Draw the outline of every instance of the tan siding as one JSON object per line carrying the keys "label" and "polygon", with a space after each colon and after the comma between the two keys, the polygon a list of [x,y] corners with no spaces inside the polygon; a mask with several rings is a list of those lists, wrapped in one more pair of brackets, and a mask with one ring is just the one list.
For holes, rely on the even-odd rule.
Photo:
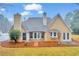
{"label": "tan siding", "polygon": [[60,29],[61,32],[70,32],[70,30],[68,28],[61,19],[62,18],[57,17],[59,18],[55,18],[57,19],[54,21],[55,22],[51,24],[50,29],[51,30],[56,29]]}
{"label": "tan siding", "polygon": [[51,32],[45,32],[45,41],[51,40],[50,33]]}
{"label": "tan siding", "polygon": [[56,17],[53,23],[52,22],[49,28],[50,28],[50,31],[59,30],[60,34],[61,32],[61,37],[60,37],[62,41],[63,39],[63,34],[64,32],[67,33],[71,33],[69,35],[70,41],[72,37],[72,35],[69,28],[67,26],[63,21],[62,19],[61,21],[61,17]]}

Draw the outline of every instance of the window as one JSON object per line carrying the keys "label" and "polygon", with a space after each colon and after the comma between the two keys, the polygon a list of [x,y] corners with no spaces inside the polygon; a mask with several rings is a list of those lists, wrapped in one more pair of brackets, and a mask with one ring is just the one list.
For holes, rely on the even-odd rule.
{"label": "window", "polygon": [[30,32],[30,38],[37,39],[45,38],[44,37],[44,32]]}
{"label": "window", "polygon": [[53,38],[57,37],[57,33],[56,32],[52,32],[50,33],[52,38]]}
{"label": "window", "polygon": [[67,33],[67,39],[69,39],[69,33]]}
{"label": "window", "polygon": [[42,33],[38,33],[38,38],[40,38],[40,34]]}
{"label": "window", "polygon": [[65,33],[63,33],[63,38],[65,41]]}
{"label": "window", "polygon": [[56,36],[56,32],[54,32],[54,36]]}
{"label": "window", "polygon": [[35,35],[38,33],[34,33],[34,38],[38,37]]}
{"label": "window", "polygon": [[63,33],[63,38],[64,40],[68,40],[69,38],[69,33]]}
{"label": "window", "polygon": [[52,37],[52,33],[51,31],[51,35]]}
{"label": "window", "polygon": [[30,38],[33,38],[33,32],[30,32]]}
{"label": "window", "polygon": [[41,38],[44,38],[44,32],[41,33]]}
{"label": "window", "polygon": [[26,40],[26,33],[23,33],[23,40]]}

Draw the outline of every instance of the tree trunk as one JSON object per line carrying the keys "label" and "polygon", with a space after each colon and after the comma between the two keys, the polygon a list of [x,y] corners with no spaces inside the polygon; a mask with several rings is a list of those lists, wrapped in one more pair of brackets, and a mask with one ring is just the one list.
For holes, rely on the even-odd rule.
{"label": "tree trunk", "polygon": [[15,38],[15,43],[17,43],[17,40]]}

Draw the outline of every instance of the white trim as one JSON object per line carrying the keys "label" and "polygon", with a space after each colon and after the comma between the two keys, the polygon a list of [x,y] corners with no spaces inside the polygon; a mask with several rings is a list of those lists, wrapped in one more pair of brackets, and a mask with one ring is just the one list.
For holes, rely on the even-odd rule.
{"label": "white trim", "polygon": [[38,37],[39,33],[37,31],[36,33],[36,38],[38,41]]}
{"label": "white trim", "polygon": [[41,39],[41,33],[39,31],[39,39]]}
{"label": "white trim", "polygon": [[[62,35],[62,41],[71,41],[71,33],[69,32],[63,32]],[[63,39],[63,33],[65,33],[65,39]],[[69,39],[67,39],[67,33],[69,33]]]}
{"label": "white trim", "polygon": [[[32,31],[33,35],[32,34],[33,38],[31,39],[37,39],[38,41],[38,39],[42,39],[41,35],[42,37],[42,32],[33,32]],[[35,33],[36,33],[36,38],[35,37]],[[39,34],[39,38],[38,36]]]}
{"label": "white trim", "polygon": [[29,32],[27,32],[26,35],[26,41],[29,41],[30,35],[29,37]]}
{"label": "white trim", "polygon": [[[55,31],[50,33],[52,33],[52,37],[51,35],[52,38],[57,38],[57,32]],[[56,33],[56,36],[54,36],[54,33]]]}

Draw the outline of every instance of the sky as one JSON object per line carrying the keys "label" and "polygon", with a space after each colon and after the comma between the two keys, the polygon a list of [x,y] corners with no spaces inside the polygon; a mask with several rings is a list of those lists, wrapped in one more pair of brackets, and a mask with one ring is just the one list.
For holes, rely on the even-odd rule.
{"label": "sky", "polygon": [[14,14],[18,13],[22,15],[22,20],[25,20],[29,17],[41,17],[44,11],[45,12],[46,12],[48,17],[52,18],[58,14],[60,14],[63,19],[64,19],[67,13],[70,12],[71,12],[77,9],[79,10],[79,5],[75,3],[0,3],[0,14],[2,14],[6,17],[7,17],[9,21],[13,21],[13,18]]}

